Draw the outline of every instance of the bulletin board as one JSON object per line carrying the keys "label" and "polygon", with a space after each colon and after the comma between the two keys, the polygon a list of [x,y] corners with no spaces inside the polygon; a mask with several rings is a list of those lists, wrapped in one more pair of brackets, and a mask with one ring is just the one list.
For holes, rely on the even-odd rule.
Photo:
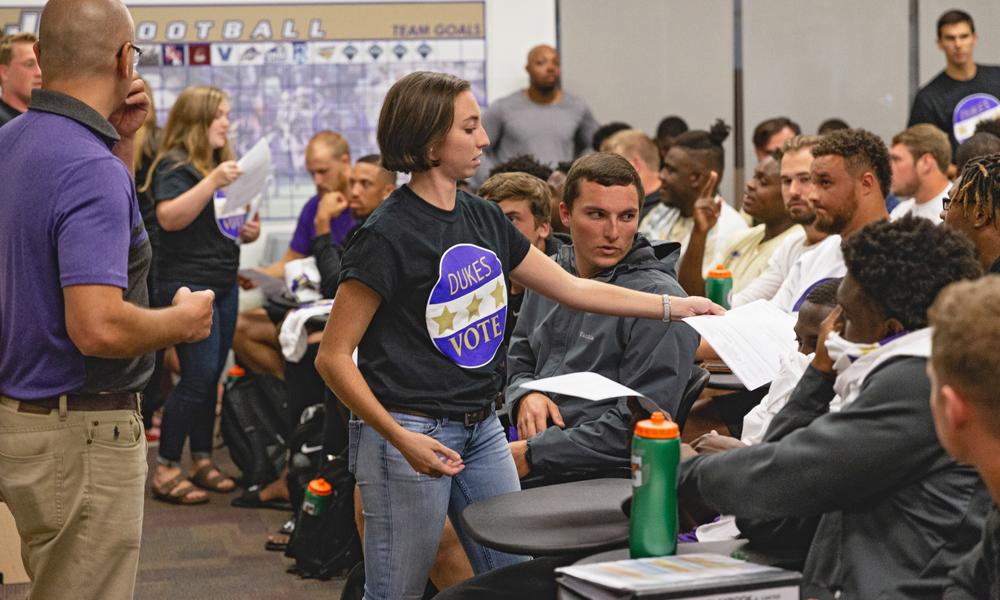
{"label": "bulletin board", "polygon": [[[294,219],[315,188],[304,167],[304,149],[310,137],[322,128],[338,131],[348,139],[354,158],[377,151],[375,131],[382,101],[390,86],[401,76],[417,70],[443,71],[467,79],[481,105],[486,103],[486,30],[484,2],[413,2],[320,4],[308,3],[264,5],[200,2],[196,4],[142,5],[130,7],[136,26],[136,43],[143,52],[138,70],[153,90],[160,126],[165,125],[170,106],[187,86],[207,84],[227,91],[232,103],[230,138],[239,157],[263,137],[268,139],[274,162],[274,180],[261,216],[271,219]],[[0,23],[6,32],[37,31],[40,6],[0,8]]]}

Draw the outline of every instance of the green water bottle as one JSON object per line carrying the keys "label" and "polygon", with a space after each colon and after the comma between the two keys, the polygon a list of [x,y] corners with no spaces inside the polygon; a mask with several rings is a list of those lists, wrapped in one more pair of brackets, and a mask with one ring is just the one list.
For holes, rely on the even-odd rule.
{"label": "green water bottle", "polygon": [[226,383],[230,385],[234,383],[247,374],[242,367],[238,365],[234,365],[227,373]]}
{"label": "green water bottle", "polygon": [[314,517],[319,517],[324,511],[329,503],[332,493],[332,486],[323,477],[319,477],[310,481],[303,500],[302,511]]}
{"label": "green water bottle", "polygon": [[632,445],[631,463],[633,491],[630,519],[630,557],[637,558],[671,555],[676,553],[678,528],[677,493],[677,472],[680,456],[680,436],[677,424],[666,419],[664,413],[657,411],[649,419],[640,421],[636,425]]}
{"label": "green water bottle", "polygon": [[730,302],[733,284],[732,277],[732,273],[723,264],[718,264],[715,268],[710,270],[705,281],[706,289],[706,296],[714,302],[727,309],[731,308]]}

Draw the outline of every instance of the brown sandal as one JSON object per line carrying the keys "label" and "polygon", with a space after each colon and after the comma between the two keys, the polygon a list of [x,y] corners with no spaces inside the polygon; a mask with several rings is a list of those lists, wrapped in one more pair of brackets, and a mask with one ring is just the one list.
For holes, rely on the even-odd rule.
{"label": "brown sandal", "polygon": [[[194,505],[208,502],[209,498],[207,496],[200,498],[191,498],[190,494],[197,491],[195,486],[181,474],[160,485],[152,484],[152,494],[155,499],[173,504],[184,505]],[[189,485],[186,487],[182,486],[186,481]]]}
{"label": "brown sandal", "polygon": [[[202,489],[219,493],[227,493],[233,491],[236,487],[235,481],[223,475],[218,466],[213,463],[208,463],[197,470],[191,478],[192,483]],[[222,487],[222,484],[228,480],[232,485],[228,487]],[[209,477],[209,473],[213,470],[217,471],[215,475]]]}

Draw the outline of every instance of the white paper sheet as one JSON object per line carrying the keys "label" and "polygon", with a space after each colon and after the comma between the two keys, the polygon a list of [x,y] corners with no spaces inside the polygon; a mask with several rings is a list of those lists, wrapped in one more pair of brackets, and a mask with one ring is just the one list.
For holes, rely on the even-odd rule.
{"label": "white paper sheet", "polygon": [[780,356],[796,351],[794,328],[796,317],[781,310],[768,301],[760,300],[731,310],[723,316],[699,316],[682,319],[702,335],[747,389],[753,390],[772,381],[778,374],[780,367]]}
{"label": "white paper sheet", "polygon": [[[272,161],[269,146],[266,138],[262,138],[242,157],[238,160],[238,164],[243,174],[226,189],[226,203],[221,213],[228,214],[235,210],[248,206],[260,197],[265,190],[271,175]],[[259,200],[253,207],[254,213],[259,207]]]}
{"label": "white paper sheet", "polygon": [[643,408],[651,412],[661,410],[652,400],[640,393],[599,374],[591,372],[577,372],[537,380],[521,384],[520,388],[552,394],[557,394],[595,401],[625,397],[636,397]]}

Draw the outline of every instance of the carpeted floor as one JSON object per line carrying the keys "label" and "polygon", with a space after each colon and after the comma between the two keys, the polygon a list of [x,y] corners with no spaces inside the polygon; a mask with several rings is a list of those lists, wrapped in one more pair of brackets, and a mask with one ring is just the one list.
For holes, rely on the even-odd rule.
{"label": "carpeted floor", "polygon": [[[135,598],[139,600],[301,600],[339,599],[343,580],[318,581],[301,579],[285,572],[291,561],[278,552],[264,551],[264,544],[269,533],[275,532],[288,517],[286,513],[272,510],[231,508],[228,501],[237,494],[212,494],[210,503],[194,506],[176,506],[153,500],[147,490],[142,542]],[[6,600],[20,600],[27,598],[28,586],[6,586]],[[216,459],[226,473],[238,472],[229,460],[225,448],[216,451]],[[151,479],[156,449],[152,445],[149,452]]]}

